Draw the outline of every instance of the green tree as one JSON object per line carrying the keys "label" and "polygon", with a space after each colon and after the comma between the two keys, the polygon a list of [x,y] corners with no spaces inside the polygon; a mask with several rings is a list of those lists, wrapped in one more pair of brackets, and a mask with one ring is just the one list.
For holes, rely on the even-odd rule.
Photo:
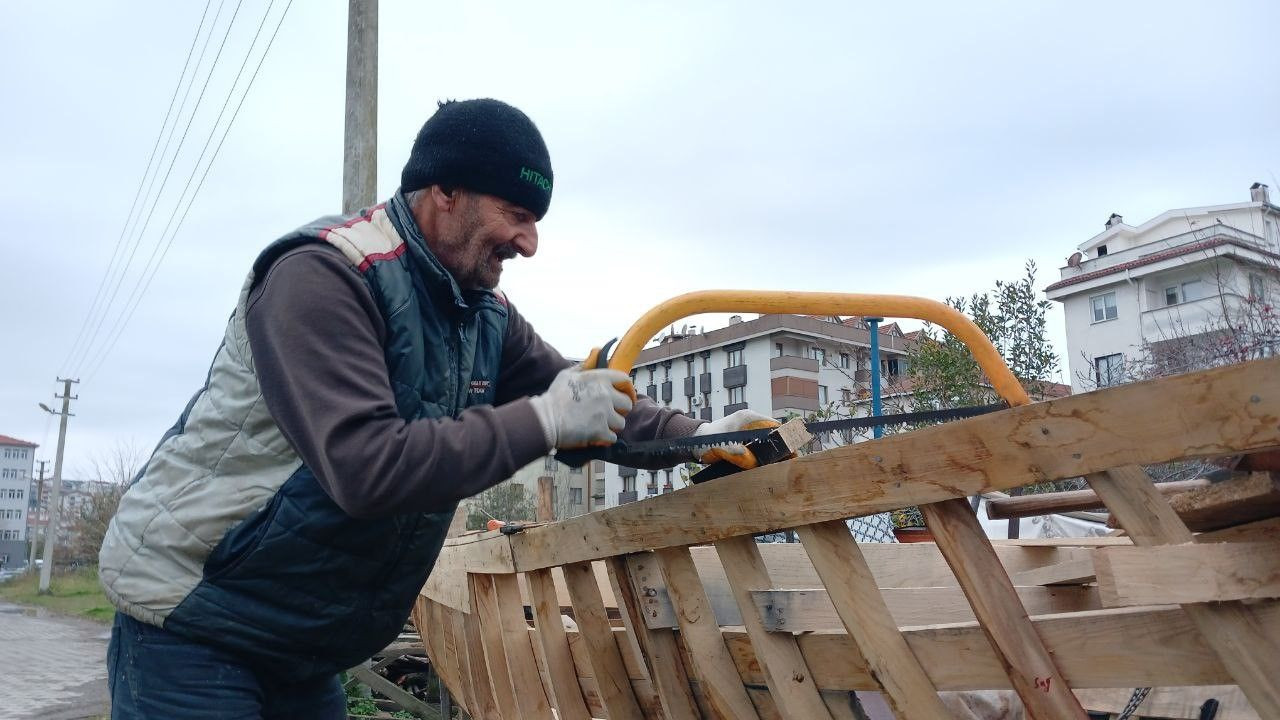
{"label": "green tree", "polygon": [[[1051,303],[1039,298],[1035,285],[1036,264],[1028,259],[1023,277],[1010,281],[996,280],[994,292],[975,293],[968,298],[947,298],[946,303],[970,317],[992,342],[1008,366],[1034,399],[1043,399],[1046,387],[1059,368],[1059,360],[1047,338],[1046,315]],[[916,408],[948,408],[996,402],[997,397],[967,346],[945,329],[927,323],[908,354],[907,374]]]}
{"label": "green tree", "polygon": [[508,522],[527,522],[533,520],[536,512],[535,499],[526,492],[524,486],[511,481],[505,481],[478,494],[469,500],[467,523],[467,530],[485,529],[488,519],[496,519]]}

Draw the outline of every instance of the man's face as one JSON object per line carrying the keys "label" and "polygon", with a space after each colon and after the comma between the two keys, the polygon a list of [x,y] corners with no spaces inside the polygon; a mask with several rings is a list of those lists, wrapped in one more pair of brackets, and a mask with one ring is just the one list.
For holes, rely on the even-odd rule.
{"label": "man's face", "polygon": [[538,238],[535,217],[530,211],[494,196],[456,190],[455,206],[441,221],[432,251],[463,289],[492,289],[498,285],[504,261],[518,256],[531,257],[536,253]]}

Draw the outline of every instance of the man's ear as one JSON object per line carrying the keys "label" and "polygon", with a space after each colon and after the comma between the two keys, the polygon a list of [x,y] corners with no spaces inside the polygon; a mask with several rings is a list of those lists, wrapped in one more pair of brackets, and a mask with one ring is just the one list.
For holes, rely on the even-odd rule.
{"label": "man's ear", "polygon": [[438,212],[450,212],[454,210],[457,203],[459,192],[455,189],[451,192],[447,192],[439,185],[433,185],[429,188],[430,198]]}

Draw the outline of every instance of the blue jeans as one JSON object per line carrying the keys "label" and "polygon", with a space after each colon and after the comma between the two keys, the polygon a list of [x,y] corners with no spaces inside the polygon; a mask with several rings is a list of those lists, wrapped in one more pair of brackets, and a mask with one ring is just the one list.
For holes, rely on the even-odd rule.
{"label": "blue jeans", "polygon": [[153,720],[181,718],[185,720],[313,720],[346,720],[346,697],[336,676],[294,683],[255,671],[234,655],[116,613],[107,655],[108,678],[113,720]]}

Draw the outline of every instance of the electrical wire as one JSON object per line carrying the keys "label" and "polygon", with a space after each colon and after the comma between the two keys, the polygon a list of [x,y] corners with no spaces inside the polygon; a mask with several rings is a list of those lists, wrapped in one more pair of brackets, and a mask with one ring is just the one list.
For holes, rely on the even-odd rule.
{"label": "electrical wire", "polygon": [[[144,236],[183,146],[201,104],[244,0],[237,0],[236,7],[228,24],[191,113],[183,129],[178,145],[170,159],[163,178],[140,229],[137,233],[126,261],[100,317],[76,366],[75,374],[79,375],[89,357],[95,341],[108,316]],[[141,281],[141,275],[136,283]]]}
{"label": "electrical wire", "polygon": [[[182,214],[164,246],[157,262],[141,288],[134,303],[127,311],[127,315],[112,336],[104,352],[100,355],[89,374],[90,379],[95,375],[107,358],[145,295],[181,228],[226,140],[252,87],[294,1],[289,0],[280,16],[264,50],[215,148]],[[265,23],[270,10],[270,5],[259,28]]]}
{"label": "electrical wire", "polygon": [[71,359],[74,355],[95,312],[103,290],[119,255],[125,237],[134,218],[134,212],[138,207],[138,202],[142,195],[142,190],[152,169],[165,129],[168,125],[178,94],[182,87],[196,45],[201,35],[212,0],[206,0],[206,4],[185,59],[183,67],[175,87],[142,176],[139,180],[131,205],[107,266],[71,347],[59,367],[60,371],[65,371]]}

